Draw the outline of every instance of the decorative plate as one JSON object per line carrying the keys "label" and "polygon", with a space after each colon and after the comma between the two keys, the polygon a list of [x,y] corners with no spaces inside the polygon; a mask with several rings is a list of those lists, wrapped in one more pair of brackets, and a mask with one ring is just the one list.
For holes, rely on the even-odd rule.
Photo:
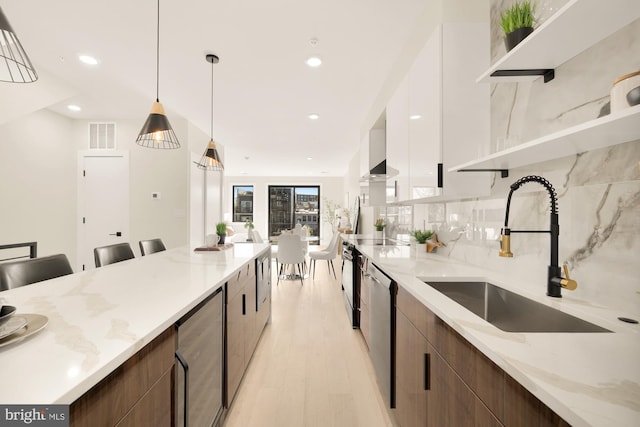
{"label": "decorative plate", "polygon": [[20,341],[42,330],[48,324],[48,318],[45,316],[37,314],[20,314],[15,318],[22,318],[26,319],[26,325],[16,331],[12,334],[0,339],[0,347],[1,347]]}

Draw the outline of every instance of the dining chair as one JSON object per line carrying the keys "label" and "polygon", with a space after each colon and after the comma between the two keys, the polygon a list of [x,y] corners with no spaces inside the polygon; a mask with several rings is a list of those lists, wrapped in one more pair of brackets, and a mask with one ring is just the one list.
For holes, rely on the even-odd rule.
{"label": "dining chair", "polygon": [[94,248],[94,258],[96,267],[100,267],[134,258],[134,253],[129,243],[121,243],[117,244]]}
{"label": "dining chair", "polygon": [[253,236],[253,242],[256,243],[263,243],[264,241],[260,234],[257,230],[254,229],[252,232]]}
{"label": "dining chair", "polygon": [[278,272],[278,277],[277,286],[279,283],[280,277],[286,270],[286,266],[291,265],[295,274],[295,266],[298,270],[298,275],[302,285],[304,276],[302,266],[304,262],[304,256],[302,242],[299,235],[292,235],[284,234],[279,236],[278,241],[278,251],[276,261],[276,265],[280,265]]}
{"label": "dining chair", "polygon": [[141,240],[139,241],[139,245],[142,257],[143,256],[166,250],[166,248],[164,244],[160,238],[155,238],[157,239]]}
{"label": "dining chair", "polygon": [[312,274],[315,279],[315,270],[316,260],[327,260],[329,272],[333,271],[334,278],[338,279],[337,278],[334,267],[333,263],[333,259],[337,256],[337,250],[340,234],[337,230],[333,235],[328,246],[324,249],[308,253],[312,264]]}
{"label": "dining chair", "polygon": [[74,273],[65,254],[57,254],[48,256],[2,263],[0,265],[0,291],[6,290],[50,279]]}

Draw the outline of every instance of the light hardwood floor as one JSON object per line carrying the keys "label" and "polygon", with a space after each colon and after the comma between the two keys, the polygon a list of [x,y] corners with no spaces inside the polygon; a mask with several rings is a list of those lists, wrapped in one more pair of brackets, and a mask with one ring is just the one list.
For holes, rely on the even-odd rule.
{"label": "light hardwood floor", "polygon": [[318,261],[315,280],[308,278],[301,287],[300,281],[282,280],[276,285],[275,270],[272,279],[272,322],[267,325],[225,421],[225,427],[269,427],[302,426],[370,427],[395,425],[385,407],[377,387],[373,368],[369,359],[366,346],[359,330],[351,328],[344,306],[340,283],[340,258],[335,258],[337,280],[327,273],[326,261]]}

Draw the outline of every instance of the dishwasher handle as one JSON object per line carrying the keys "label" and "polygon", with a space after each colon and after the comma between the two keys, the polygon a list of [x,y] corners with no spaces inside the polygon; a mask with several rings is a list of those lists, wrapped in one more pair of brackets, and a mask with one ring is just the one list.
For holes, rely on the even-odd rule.
{"label": "dishwasher handle", "polygon": [[187,362],[177,349],[175,352],[175,357],[183,369],[184,373],[184,426],[187,427],[188,425],[188,399],[189,395],[188,390],[188,383],[189,385],[188,375],[189,367]]}

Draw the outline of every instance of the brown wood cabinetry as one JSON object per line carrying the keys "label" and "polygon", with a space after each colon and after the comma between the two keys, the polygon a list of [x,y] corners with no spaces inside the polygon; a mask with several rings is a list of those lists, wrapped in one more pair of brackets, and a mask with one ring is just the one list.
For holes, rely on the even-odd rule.
{"label": "brown wood cabinetry", "polygon": [[261,331],[257,327],[256,300],[256,280],[255,263],[252,262],[242,269],[227,282],[226,289],[227,304],[226,309],[226,393],[225,406],[229,408],[238,388],[246,368],[256,346]]}
{"label": "brown wood cabinetry", "polygon": [[168,426],[172,425],[173,400],[174,353],[176,344],[174,330],[172,326],[161,334],[72,404],[70,408],[70,425],[74,427],[102,425],[118,426],[141,425]]}
{"label": "brown wood cabinetry", "polygon": [[562,419],[422,304],[404,289],[399,286],[397,298],[396,351],[397,359],[396,391],[396,418],[402,427],[455,425],[486,426],[569,426]]}

